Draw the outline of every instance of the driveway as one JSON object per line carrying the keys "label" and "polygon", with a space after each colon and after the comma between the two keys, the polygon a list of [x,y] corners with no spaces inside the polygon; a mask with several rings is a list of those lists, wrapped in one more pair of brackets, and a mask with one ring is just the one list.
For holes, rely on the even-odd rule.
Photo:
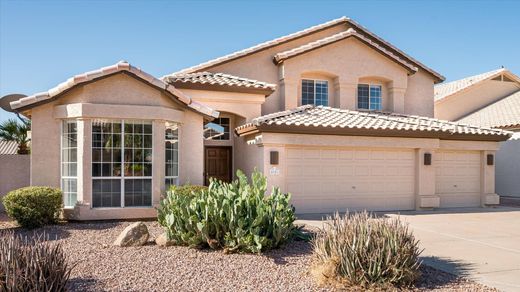
{"label": "driveway", "polygon": [[[420,240],[423,251],[424,263],[444,271],[469,278],[486,285],[505,291],[520,291],[520,208],[502,207],[495,208],[481,208],[440,210],[428,212],[400,212],[401,220],[408,222],[416,237]],[[320,215],[306,215],[298,222],[315,226],[321,226]],[[393,216],[399,216],[395,213],[383,213],[380,215]]]}

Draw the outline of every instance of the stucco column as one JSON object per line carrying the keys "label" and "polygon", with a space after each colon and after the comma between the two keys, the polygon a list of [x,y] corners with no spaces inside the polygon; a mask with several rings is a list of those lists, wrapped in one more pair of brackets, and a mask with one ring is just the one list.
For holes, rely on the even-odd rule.
{"label": "stucco column", "polygon": [[92,124],[90,119],[78,119],[77,125],[78,135],[77,148],[78,158],[78,195],[77,200],[83,204],[90,206],[92,202],[92,170],[91,159],[92,151],[91,147],[92,143]]}
{"label": "stucco column", "polygon": [[389,87],[389,103],[390,111],[398,113],[404,113],[404,102],[406,90],[406,88],[398,87]]}
{"label": "stucco column", "polygon": [[336,80],[334,83],[334,88],[336,93],[335,98],[336,96],[336,106],[343,109],[348,109],[355,110],[356,108],[357,86],[356,82]]}
{"label": "stucco column", "polygon": [[[422,209],[437,208],[440,204],[440,198],[435,193],[435,172],[434,159],[433,155],[435,155],[432,149],[419,148],[415,150],[415,154],[416,158],[415,160],[416,166],[415,181],[416,199],[416,210]],[[431,165],[425,165],[425,154],[431,154]]]}
{"label": "stucco column", "polygon": [[298,84],[297,80],[294,80],[286,77],[286,78],[280,80],[280,109],[282,111],[296,108],[299,104],[298,97]]}
{"label": "stucco column", "polygon": [[[264,174],[267,178],[267,192],[269,195],[273,187],[279,187],[283,193],[287,190],[285,184],[286,178],[285,147],[282,145],[266,145],[262,144],[258,146],[263,150],[263,170]],[[271,164],[271,152],[278,152],[278,164]]]}
{"label": "stucco column", "polygon": [[153,144],[152,175],[152,204],[155,208],[159,204],[161,196],[165,191],[165,121],[159,120],[153,120]]}
{"label": "stucco column", "polygon": [[[495,192],[495,177],[496,151],[481,151],[481,198],[481,206],[495,205],[499,204],[499,196]],[[492,155],[492,165],[488,165],[488,155]]]}

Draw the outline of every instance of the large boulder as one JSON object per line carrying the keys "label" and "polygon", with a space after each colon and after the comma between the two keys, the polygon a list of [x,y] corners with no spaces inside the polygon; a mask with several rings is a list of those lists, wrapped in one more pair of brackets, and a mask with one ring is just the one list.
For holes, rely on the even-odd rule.
{"label": "large boulder", "polygon": [[162,246],[166,247],[171,246],[175,244],[175,242],[171,240],[168,240],[166,233],[162,233],[162,234],[158,236],[155,240],[155,242],[158,246]]}
{"label": "large boulder", "polygon": [[149,236],[148,227],[142,222],[137,222],[132,224],[125,228],[114,242],[113,245],[124,247],[133,246],[141,246],[147,243]]}

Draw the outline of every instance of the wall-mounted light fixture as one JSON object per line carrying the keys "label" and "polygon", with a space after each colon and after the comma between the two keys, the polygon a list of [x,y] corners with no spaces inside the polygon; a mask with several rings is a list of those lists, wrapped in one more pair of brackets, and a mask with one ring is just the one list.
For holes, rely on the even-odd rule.
{"label": "wall-mounted light fixture", "polygon": [[487,154],[487,165],[494,165],[494,155],[492,154]]}
{"label": "wall-mounted light fixture", "polygon": [[270,151],[270,164],[273,165],[278,165],[279,163],[279,152],[277,151]]}
{"label": "wall-mounted light fixture", "polygon": [[424,165],[431,165],[432,161],[432,154],[430,153],[424,153]]}

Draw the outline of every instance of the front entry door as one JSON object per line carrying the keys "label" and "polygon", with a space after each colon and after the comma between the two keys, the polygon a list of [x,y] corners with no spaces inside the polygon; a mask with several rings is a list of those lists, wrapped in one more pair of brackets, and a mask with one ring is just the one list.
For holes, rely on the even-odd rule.
{"label": "front entry door", "polygon": [[209,146],[205,148],[205,170],[204,174],[205,180],[205,186],[209,185],[209,178],[213,177],[214,178],[227,182],[231,182],[232,178],[232,160],[231,147],[223,147]]}

